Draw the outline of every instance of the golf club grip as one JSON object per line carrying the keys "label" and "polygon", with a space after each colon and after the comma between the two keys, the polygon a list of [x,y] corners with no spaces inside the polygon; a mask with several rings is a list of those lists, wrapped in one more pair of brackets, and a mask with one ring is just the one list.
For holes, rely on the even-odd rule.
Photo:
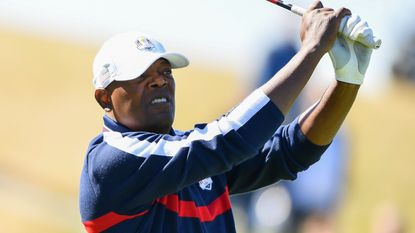
{"label": "golf club grip", "polygon": [[306,11],[307,10],[303,8],[295,5],[291,5],[291,7],[290,11],[300,16],[304,16],[303,15]]}

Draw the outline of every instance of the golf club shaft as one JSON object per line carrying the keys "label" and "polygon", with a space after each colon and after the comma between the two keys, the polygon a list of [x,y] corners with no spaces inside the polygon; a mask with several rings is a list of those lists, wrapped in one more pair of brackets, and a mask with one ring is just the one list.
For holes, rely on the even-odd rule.
{"label": "golf club shaft", "polygon": [[291,11],[292,12],[300,16],[301,16],[305,13],[306,9],[303,8],[296,5],[291,4],[287,4],[280,0],[266,0],[281,7]]}

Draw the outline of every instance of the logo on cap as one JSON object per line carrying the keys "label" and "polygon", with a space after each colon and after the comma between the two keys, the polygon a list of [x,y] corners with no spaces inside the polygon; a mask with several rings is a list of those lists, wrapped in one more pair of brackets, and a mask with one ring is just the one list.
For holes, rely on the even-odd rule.
{"label": "logo on cap", "polygon": [[145,37],[139,37],[136,41],[137,48],[140,50],[149,51],[151,51],[155,50],[156,47],[155,46],[151,41],[151,40]]}

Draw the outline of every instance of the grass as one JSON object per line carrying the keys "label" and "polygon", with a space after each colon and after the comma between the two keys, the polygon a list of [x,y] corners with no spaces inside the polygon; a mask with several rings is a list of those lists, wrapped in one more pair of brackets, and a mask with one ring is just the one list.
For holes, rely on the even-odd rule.
{"label": "grass", "polygon": [[346,232],[369,232],[377,207],[385,202],[394,203],[400,210],[409,232],[415,232],[415,223],[411,220],[415,219],[415,202],[413,198],[415,191],[415,174],[412,167],[414,160],[413,146],[415,141],[415,127],[413,123],[415,119],[415,86],[408,83],[393,82],[385,94],[374,100],[360,99],[353,109],[348,119],[351,127],[353,151],[351,159],[349,186],[344,205],[344,209],[341,214],[341,228]]}

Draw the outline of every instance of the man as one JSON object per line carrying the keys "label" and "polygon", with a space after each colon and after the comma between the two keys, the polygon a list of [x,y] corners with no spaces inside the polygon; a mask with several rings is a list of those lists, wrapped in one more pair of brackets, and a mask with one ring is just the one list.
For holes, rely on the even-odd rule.
{"label": "man", "polygon": [[[166,52],[159,42],[148,36],[137,33],[120,34],[107,41],[96,56],[94,63],[94,73],[95,99],[105,111],[103,132],[90,143],[81,177],[80,205],[83,224],[88,232],[185,232],[236,232],[228,195],[251,191],[271,184],[281,179],[295,179],[297,173],[306,169],[317,160],[327,147],[336,133],[353,103],[367,67],[371,50],[357,43],[343,38],[336,40],[340,20],[351,12],[344,8],[336,10],[326,8],[318,1],[311,6],[303,17],[301,32],[302,48],[287,65],[268,82],[255,91],[231,111],[219,119],[208,124],[198,124],[192,131],[183,132],[172,129],[175,109],[175,85],[171,69],[188,66],[188,61],[182,54]],[[289,125],[281,126],[282,121],[323,55],[333,47],[331,54],[334,64],[337,78],[324,94],[319,102]],[[347,25],[348,29],[360,24],[355,20]],[[354,51],[358,51],[358,64],[348,61],[357,56]],[[368,27],[354,29],[366,37],[361,31]]]}

